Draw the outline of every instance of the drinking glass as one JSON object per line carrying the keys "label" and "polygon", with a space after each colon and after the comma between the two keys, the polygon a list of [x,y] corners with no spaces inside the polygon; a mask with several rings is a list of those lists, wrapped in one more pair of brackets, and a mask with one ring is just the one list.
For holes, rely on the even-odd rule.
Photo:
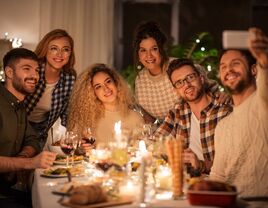
{"label": "drinking glass", "polygon": [[76,135],[72,132],[66,132],[66,134],[61,138],[60,143],[61,150],[65,153],[67,157],[66,159],[66,163],[67,169],[69,166],[69,156],[71,155],[73,156],[75,149],[76,148],[78,143],[77,139],[77,135]]}

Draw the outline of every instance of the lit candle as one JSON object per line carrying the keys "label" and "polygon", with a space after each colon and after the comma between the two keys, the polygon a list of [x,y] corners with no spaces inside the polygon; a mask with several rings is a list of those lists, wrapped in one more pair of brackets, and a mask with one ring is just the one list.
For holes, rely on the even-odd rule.
{"label": "lit candle", "polygon": [[162,166],[162,165],[158,167],[155,177],[156,179],[156,184],[157,188],[168,190],[171,190],[172,186],[172,174],[171,169],[167,166]]}
{"label": "lit candle", "polygon": [[147,165],[150,165],[152,161],[151,153],[147,151],[146,145],[144,140],[140,140],[139,143],[139,151],[138,151],[136,156],[141,160],[143,158],[145,160],[146,160]]}
{"label": "lit candle", "polygon": [[139,191],[139,187],[138,184],[134,184],[133,181],[129,180],[127,181],[125,182],[127,183],[122,184],[119,188],[120,195],[129,196],[136,196]]}
{"label": "lit candle", "polygon": [[117,143],[121,143],[122,139],[121,126],[121,121],[119,121],[115,123],[114,127],[115,135],[115,139]]}
{"label": "lit candle", "polygon": [[140,173],[140,184],[141,182],[140,191],[140,198],[139,196],[140,203],[144,203],[145,201],[145,197],[146,181],[146,174],[145,176],[146,170],[146,161],[144,157],[143,156],[141,160]]}
{"label": "lit candle", "polygon": [[139,149],[141,156],[144,156],[148,154],[148,152],[146,148],[146,145],[144,140],[140,140],[142,141],[139,141]]}

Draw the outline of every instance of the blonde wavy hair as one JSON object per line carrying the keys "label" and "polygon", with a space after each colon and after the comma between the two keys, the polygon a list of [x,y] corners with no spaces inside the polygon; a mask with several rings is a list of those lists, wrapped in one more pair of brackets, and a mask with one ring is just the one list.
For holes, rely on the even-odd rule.
{"label": "blonde wavy hair", "polygon": [[92,81],[95,75],[100,72],[107,74],[114,82],[117,88],[118,92],[117,97],[118,109],[120,109],[122,116],[126,116],[134,103],[134,98],[126,82],[121,75],[114,70],[110,68],[104,64],[94,64],[81,73],[76,81],[69,101],[68,116],[67,129],[75,131],[81,135],[85,128],[90,127],[94,136],[96,127],[96,126],[100,118],[104,117],[104,113],[105,109],[103,104],[97,97],[94,92],[94,89],[92,85]]}

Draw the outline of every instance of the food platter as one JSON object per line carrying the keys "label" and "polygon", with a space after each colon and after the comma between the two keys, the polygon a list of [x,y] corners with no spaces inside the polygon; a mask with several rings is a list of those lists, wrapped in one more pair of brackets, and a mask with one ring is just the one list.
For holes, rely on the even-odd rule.
{"label": "food platter", "polygon": [[71,176],[81,176],[83,172],[83,169],[80,167],[75,167],[69,168],[61,167],[59,168],[53,168],[44,170],[41,175],[42,177],[57,178],[67,177],[68,175],[68,171],[70,172]]}
{"label": "food platter", "polygon": [[[56,159],[53,163],[53,164],[58,165],[66,165],[67,161],[66,156],[63,156],[57,155]],[[82,162],[84,158],[85,157],[81,156],[74,155],[74,164],[77,164]],[[70,157],[69,158],[69,164],[72,164],[72,158],[73,160],[72,156]]]}
{"label": "food platter", "polygon": [[132,204],[133,202],[133,197],[126,196],[122,196],[117,199],[118,200],[113,200],[111,201],[98,203],[85,205],[79,205],[68,202],[70,201],[65,201],[61,203],[64,206],[75,208],[101,208],[114,206],[116,207],[121,205]]}
{"label": "food platter", "polygon": [[68,168],[54,168],[50,169],[44,170],[42,174],[40,175],[44,177],[54,178],[58,178],[67,177],[67,171],[71,170]]}

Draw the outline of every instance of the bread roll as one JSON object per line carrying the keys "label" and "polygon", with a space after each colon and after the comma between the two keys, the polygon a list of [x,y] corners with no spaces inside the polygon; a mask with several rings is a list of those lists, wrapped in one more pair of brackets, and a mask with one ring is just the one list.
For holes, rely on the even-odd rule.
{"label": "bread roll", "polygon": [[103,202],[107,201],[107,197],[105,192],[104,192],[100,186],[96,185],[85,185],[74,188],[73,190],[70,197],[70,202],[74,204],[84,205],[88,204],[92,204],[96,203]]}

